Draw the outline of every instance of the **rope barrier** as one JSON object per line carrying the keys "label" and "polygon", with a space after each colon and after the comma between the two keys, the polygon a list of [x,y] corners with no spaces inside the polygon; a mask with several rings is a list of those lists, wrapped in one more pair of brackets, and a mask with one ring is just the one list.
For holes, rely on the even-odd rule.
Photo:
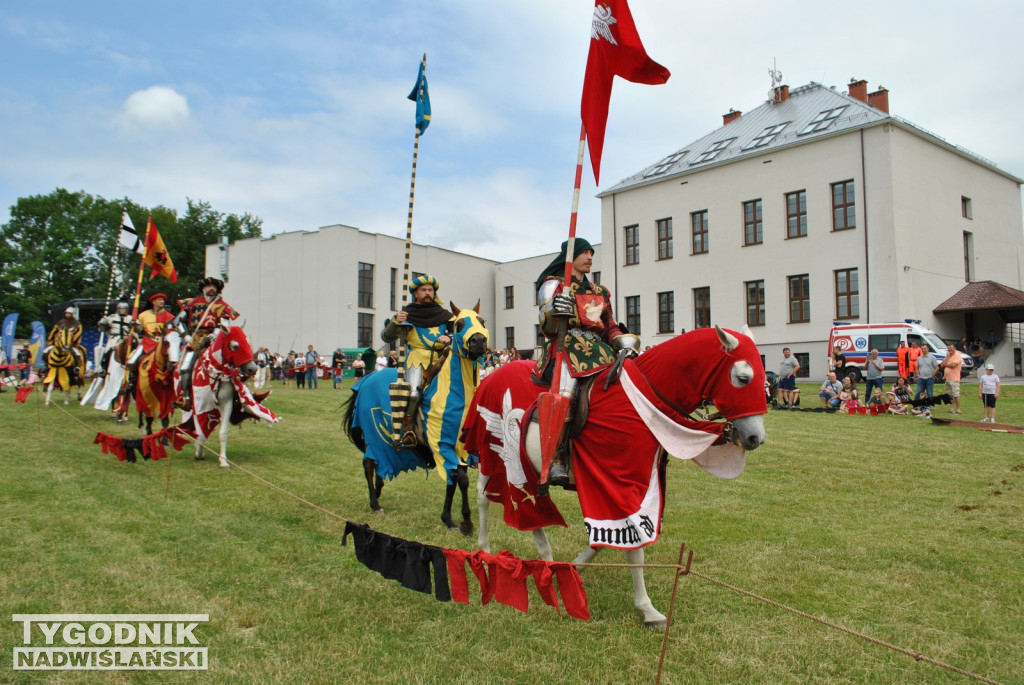
{"label": "rope barrier", "polygon": [[[679,561],[675,564],[647,564],[599,563],[590,562],[573,564],[579,568],[587,567],[598,568],[629,568],[676,569],[674,583],[655,682],[660,683],[672,620],[678,582],[681,576],[690,575],[723,588],[841,632],[913,658],[918,662],[923,662],[990,685],[1001,685],[1000,682],[960,668],[917,652],[849,628],[730,584],[691,568],[693,553],[691,549],[684,565],[685,542],[680,547]],[[228,463],[234,468],[275,490],[342,522],[349,520],[275,484],[228,459]],[[90,431],[96,430],[58,404],[50,403]],[[203,443],[202,448],[219,457],[219,453]],[[193,444],[197,442],[192,436],[183,433]]]}

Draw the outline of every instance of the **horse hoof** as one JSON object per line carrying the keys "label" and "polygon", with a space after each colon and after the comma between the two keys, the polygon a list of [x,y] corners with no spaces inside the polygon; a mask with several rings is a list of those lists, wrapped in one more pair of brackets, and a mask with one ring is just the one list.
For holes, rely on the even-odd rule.
{"label": "horse hoof", "polygon": [[644,625],[648,628],[655,629],[663,630],[668,626],[667,618],[663,618],[657,620],[649,621],[645,621]]}
{"label": "horse hoof", "polygon": [[203,461],[206,459],[205,455],[196,455],[195,458],[196,461]]}
{"label": "horse hoof", "polygon": [[465,536],[471,536],[473,533],[473,525],[471,521],[463,521],[459,528],[460,532]]}
{"label": "horse hoof", "polygon": [[456,530],[459,528],[451,519],[447,519],[444,517],[441,518],[442,522],[448,530]]}
{"label": "horse hoof", "polygon": [[379,515],[384,514],[384,512],[383,508],[378,508],[373,510],[374,515]]}
{"label": "horse hoof", "polygon": [[228,463],[220,463],[219,466],[220,468],[225,469],[230,469],[230,464]]}

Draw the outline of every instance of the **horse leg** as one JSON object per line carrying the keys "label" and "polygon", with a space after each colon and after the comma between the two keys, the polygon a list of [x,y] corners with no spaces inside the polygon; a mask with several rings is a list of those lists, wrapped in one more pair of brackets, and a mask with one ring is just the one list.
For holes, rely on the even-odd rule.
{"label": "horse leg", "polygon": [[52,382],[46,386],[46,394],[45,399],[44,406],[48,406],[51,402],[51,396],[53,388],[54,382]]}
{"label": "horse leg", "polygon": [[471,510],[469,505],[468,490],[469,482],[467,465],[460,465],[457,469],[457,484],[461,495],[462,503],[461,514],[462,512],[462,521],[459,527],[461,533],[467,537],[472,535],[473,530],[473,526],[471,518]]}
{"label": "horse leg", "polygon": [[146,435],[152,435],[153,431],[153,424],[154,418],[146,415]]}
{"label": "horse leg", "polygon": [[372,459],[363,458],[363,467],[368,489],[370,508],[376,513],[383,513],[383,509],[379,506],[379,498],[383,485],[383,481],[376,473],[375,463]]}
{"label": "horse leg", "polygon": [[[226,450],[230,425],[230,420],[222,420],[219,433],[221,450],[220,449],[219,462],[219,466],[227,470],[230,466],[226,454]],[[230,417],[231,407],[230,401],[227,406],[227,412],[226,416]]]}
{"label": "horse leg", "polygon": [[451,510],[454,498],[454,494],[457,486],[457,477],[455,469],[448,470],[448,482],[446,486],[446,491],[444,503],[441,519],[445,526],[450,530],[458,528],[451,519]]}
{"label": "horse leg", "polygon": [[477,481],[477,504],[479,520],[479,530],[477,543],[477,547],[486,552],[490,553],[490,546],[487,517],[490,502],[486,495],[485,489],[490,477],[480,474]]}
{"label": "horse leg", "polygon": [[654,608],[647,593],[642,565],[645,557],[644,548],[640,548],[632,550],[625,550],[627,564],[635,565],[630,568],[633,583],[634,603],[638,610],[643,614],[645,626],[653,628],[664,629],[667,625],[667,618],[660,612]]}
{"label": "horse leg", "polygon": [[204,460],[205,458],[203,451],[204,444],[207,438],[201,431],[197,431],[195,446],[195,460]]}
{"label": "horse leg", "polygon": [[553,561],[553,551],[551,545],[544,529],[539,528],[532,531],[539,558],[546,561]]}

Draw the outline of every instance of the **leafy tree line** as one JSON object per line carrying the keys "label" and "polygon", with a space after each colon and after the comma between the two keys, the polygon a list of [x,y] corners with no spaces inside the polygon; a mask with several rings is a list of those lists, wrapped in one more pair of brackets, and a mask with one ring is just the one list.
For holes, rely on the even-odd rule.
{"label": "leafy tree line", "polygon": [[[127,211],[140,236],[144,236],[148,215],[152,217],[178,273],[178,282],[174,284],[159,276],[150,282],[148,268],[143,283],[144,295],[158,290],[167,293],[172,301],[196,294],[196,282],[205,276],[205,246],[225,236],[231,241],[262,236],[262,219],[247,212],[241,215],[216,212],[207,201],[187,199],[187,208],[180,216],[176,210],[161,206],[147,208],[128,199],[109,200],[80,191],[74,193],[59,187],[49,194],[20,198],[10,209],[11,219],[0,227],[0,316],[12,312],[20,313],[17,336],[29,337],[31,321],[38,320],[49,326],[49,306],[76,298],[104,298],[107,293],[116,246],[119,239],[122,211]],[[117,250],[117,272],[111,297],[134,297],[141,255],[130,254],[123,248]]]}

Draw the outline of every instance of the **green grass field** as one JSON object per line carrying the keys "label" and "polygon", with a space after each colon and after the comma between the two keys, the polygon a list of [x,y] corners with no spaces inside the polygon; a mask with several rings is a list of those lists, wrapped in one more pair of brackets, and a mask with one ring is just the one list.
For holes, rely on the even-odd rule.
{"label": "green grass field", "polygon": [[[593,620],[585,622],[559,615],[532,590],[528,614],[500,605],[439,603],[365,569],[340,542],[344,524],[235,469],[220,470],[214,457],[196,463],[189,449],[159,462],[120,463],[91,443],[96,430],[135,437],[92,408],[44,408],[36,391],[25,405],[14,404],[12,392],[0,396],[0,598],[7,613],[208,613],[211,621],[195,632],[210,654],[207,672],[29,672],[12,670],[12,649],[21,643],[20,623],[0,630],[0,682],[425,683],[653,683],[664,633],[643,629],[623,568],[592,568],[582,571]],[[772,411],[766,417],[768,443],[748,456],[746,472],[736,481],[720,481],[691,464],[671,461],[663,536],[647,552],[650,563],[675,564],[681,542],[695,551],[694,570],[830,621],[999,682],[1024,682],[1024,435],[935,426],[923,419]],[[661,682],[667,683],[963,683],[967,678],[689,576],[681,579]],[[435,545],[473,549],[475,540],[441,528],[443,485],[435,476],[405,474],[384,487],[382,516],[369,512],[359,456],[340,434],[340,405],[348,391],[279,389],[266,404],[284,419],[273,428],[250,424],[232,431],[228,458],[280,487],[343,517],[394,535]],[[571,527],[550,532],[557,559],[572,559],[582,546],[581,516],[571,492],[553,494]],[[535,558],[530,534],[505,529],[492,505],[492,547]],[[674,576],[671,570],[649,569],[648,588],[655,605],[667,614]],[[999,421],[1024,425],[1024,386],[1004,387]],[[983,415],[973,386],[965,386],[965,419]],[[597,561],[621,562],[623,556],[606,551]],[[803,389],[808,406],[816,385]]]}

